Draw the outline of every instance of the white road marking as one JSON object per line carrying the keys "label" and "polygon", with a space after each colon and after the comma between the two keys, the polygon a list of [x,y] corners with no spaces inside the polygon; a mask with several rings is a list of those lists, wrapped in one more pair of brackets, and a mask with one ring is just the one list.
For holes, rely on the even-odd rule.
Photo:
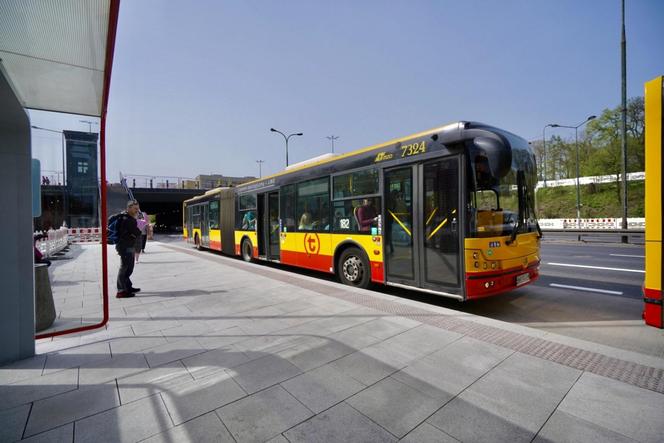
{"label": "white road marking", "polygon": [[640,258],[645,258],[645,256],[637,255],[619,254],[609,254],[610,256],[623,257]]}
{"label": "white road marking", "polygon": [[548,265],[568,267],[574,267],[592,269],[604,270],[617,271],[628,272],[641,273],[645,273],[645,270],[626,269],[622,268],[604,267],[584,265],[571,264],[557,263],[547,263]]}
{"label": "white road marking", "polygon": [[623,295],[623,292],[619,291],[601,290],[603,289],[590,288],[558,284],[554,283],[550,283],[549,286],[554,287],[560,288],[571,289],[582,291],[601,293],[616,295]]}

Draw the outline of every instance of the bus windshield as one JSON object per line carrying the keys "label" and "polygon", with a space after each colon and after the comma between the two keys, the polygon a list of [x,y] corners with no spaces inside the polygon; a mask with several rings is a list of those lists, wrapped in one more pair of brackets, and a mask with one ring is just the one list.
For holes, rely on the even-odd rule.
{"label": "bus windshield", "polygon": [[469,188],[469,237],[490,237],[511,235],[522,232],[532,232],[537,230],[534,195],[536,182],[536,174],[535,159],[526,141],[506,132],[500,132],[510,143],[510,149],[500,153],[501,157],[511,156],[510,166],[498,174],[490,167],[488,158],[482,154],[471,156]]}

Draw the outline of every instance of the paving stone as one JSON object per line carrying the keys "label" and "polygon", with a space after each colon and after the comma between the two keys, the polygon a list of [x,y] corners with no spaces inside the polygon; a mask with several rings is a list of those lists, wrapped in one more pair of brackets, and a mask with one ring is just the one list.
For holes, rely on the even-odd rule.
{"label": "paving stone", "polygon": [[397,371],[398,369],[379,361],[372,357],[365,354],[361,351],[356,352],[331,363],[335,368],[348,375],[367,386],[371,385]]}
{"label": "paving stone", "polygon": [[559,406],[559,410],[631,438],[643,442],[661,442],[664,435],[664,422],[662,418],[664,409],[664,396],[654,392],[590,373],[584,373]]}
{"label": "paving stone", "polygon": [[30,410],[30,405],[23,405],[15,408],[0,411],[0,441],[13,441],[21,439]]}
{"label": "paving stone", "polygon": [[412,363],[392,376],[398,380],[426,394],[440,399],[446,402],[458,394],[511,354],[511,350],[486,343],[470,338],[464,337],[439,351]]}
{"label": "paving stone", "polygon": [[462,335],[454,332],[448,331],[428,325],[420,325],[385,340],[380,344],[407,352],[414,359],[424,356],[443,348],[460,339]]}
{"label": "paving stone", "polygon": [[481,406],[469,402],[461,398],[455,398],[432,417],[426,421],[462,442],[484,442],[507,443],[528,442],[532,440],[534,433],[520,426],[512,420],[491,413]]}
{"label": "paving stone", "polygon": [[389,377],[360,392],[346,401],[351,406],[374,421],[394,435],[400,438],[404,436],[427,418],[443,405],[443,402],[428,396],[393,378]]}
{"label": "paving stone", "polygon": [[180,361],[176,361],[159,367],[150,369],[134,375],[117,379],[117,384],[121,401],[124,404],[135,401],[141,398],[147,397],[171,388],[179,384],[188,382],[194,380],[191,375]]}
{"label": "paving stone", "polygon": [[167,343],[167,340],[160,334],[156,336],[126,337],[112,340],[110,343],[111,350],[114,355],[119,354],[134,353],[134,352],[156,347]]}
{"label": "paving stone", "polygon": [[195,338],[189,338],[165,344],[152,348],[144,350],[143,353],[150,367],[155,367],[201,353],[205,352],[205,349],[197,342]]}
{"label": "paving stone", "polygon": [[278,355],[288,360],[302,370],[305,371],[318,367],[349,354],[355,352],[355,349],[344,344],[326,338],[316,337],[306,337],[287,349],[279,353]]}
{"label": "paving stone", "polygon": [[143,441],[142,443],[171,443],[175,442],[182,443],[235,443],[235,441],[217,415],[213,412],[211,412],[168,430],[168,431],[158,434]]}
{"label": "paving stone", "polygon": [[194,378],[203,378],[214,374],[250,361],[249,357],[244,353],[240,351],[234,346],[230,345],[199,354],[182,360],[185,365]]}
{"label": "paving stone", "polygon": [[233,377],[244,390],[250,394],[293,377],[299,375],[302,371],[288,361],[280,357],[271,355],[266,356],[238,366],[229,371]]}
{"label": "paving stone", "polygon": [[172,427],[173,424],[159,395],[155,395],[150,397],[109,410],[76,422],[75,427],[75,443],[92,442],[96,443],[135,442]]}
{"label": "paving stone", "polygon": [[27,439],[21,440],[21,443],[72,443],[74,436],[74,426],[73,422],[68,424],[43,433],[38,434]]}
{"label": "paving stone", "polygon": [[[507,441],[512,438],[516,441],[531,440],[548,418],[578,378],[581,371],[519,353],[515,353],[463,392],[430,418],[428,422],[461,441],[488,439],[499,441]],[[468,426],[462,419],[466,416],[475,426]]]}
{"label": "paving stone", "polygon": [[330,443],[337,442],[341,443],[352,442],[396,442],[397,440],[394,436],[345,403],[340,404],[314,417],[284,433],[290,443]]}
{"label": "paving stone", "polygon": [[277,436],[288,429],[314,415],[280,386],[274,386],[219,409],[217,413],[236,440],[242,442],[262,442]]}
{"label": "paving stone", "polygon": [[279,436],[273,438],[267,441],[266,443],[290,443],[283,435],[279,435]]}
{"label": "paving stone", "polygon": [[93,365],[98,362],[111,358],[109,345],[105,342],[100,342],[76,347],[56,352],[57,353],[48,354],[44,369],[44,374],[48,374],[66,369],[87,365]]}
{"label": "paving stone", "polygon": [[202,321],[186,320],[182,320],[182,324],[178,326],[161,331],[161,334],[170,342],[181,340],[190,337],[197,337],[211,331],[206,323]]}
{"label": "paving stone", "polygon": [[563,442],[567,442],[571,443],[578,442],[626,443],[635,443],[636,441],[625,436],[590,422],[578,418],[560,411],[556,411],[548,421],[532,443]]}
{"label": "paving stone", "polygon": [[238,326],[234,326],[223,329],[211,329],[210,325],[208,322],[209,331],[197,337],[197,341],[206,349],[210,350],[228,346],[247,339],[247,333]]}
{"label": "paving stone", "polygon": [[115,407],[120,404],[115,383],[97,385],[80,389],[35,402],[27,425],[25,435],[30,436],[62,425]]}
{"label": "paving stone", "polygon": [[118,354],[109,359],[97,362],[92,365],[80,368],[79,377],[79,385],[89,385],[103,383],[114,379],[123,377],[147,370],[148,366],[144,356],[141,354]]}
{"label": "paving stone", "polygon": [[368,322],[376,319],[378,315],[383,315],[380,311],[369,310],[368,308],[361,307],[359,308],[353,308],[338,314],[332,317],[324,318],[316,321],[319,326],[325,329],[328,329],[333,332],[339,332]]}
{"label": "paving stone", "polygon": [[458,443],[458,440],[455,439],[437,428],[425,422],[413,430],[400,440],[401,443]]}
{"label": "paving stone", "polygon": [[355,394],[366,387],[366,386],[347,375],[330,365],[326,365],[286,381],[281,385],[290,393],[315,413],[319,413]]}
{"label": "paving stone", "polygon": [[349,329],[360,335],[369,335],[378,339],[383,340],[401,333],[419,325],[419,323],[405,319],[408,322],[392,318],[388,319],[384,318],[380,318],[366,322]]}
{"label": "paving stone", "polygon": [[17,406],[53,396],[59,394],[77,389],[78,385],[78,368],[64,370],[40,377],[22,380],[10,385],[0,385],[0,410],[9,409]]}
{"label": "paving stone", "polygon": [[25,359],[6,365],[0,367],[0,385],[7,385],[26,379],[39,377],[41,376],[46,359],[46,355],[38,355],[33,357]]}
{"label": "paving stone", "polygon": [[161,395],[175,424],[178,425],[200,415],[226,405],[247,395],[231,376],[223,372],[200,380],[190,381],[176,385],[162,391]]}

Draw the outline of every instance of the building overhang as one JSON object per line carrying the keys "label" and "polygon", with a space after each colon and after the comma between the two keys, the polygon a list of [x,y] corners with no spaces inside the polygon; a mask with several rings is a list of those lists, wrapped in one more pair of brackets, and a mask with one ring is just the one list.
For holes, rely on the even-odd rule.
{"label": "building overhang", "polygon": [[1,0],[0,5],[0,68],[10,83],[23,108],[101,117],[105,111],[109,88],[119,4],[119,0],[62,0],[52,1],[30,0]]}

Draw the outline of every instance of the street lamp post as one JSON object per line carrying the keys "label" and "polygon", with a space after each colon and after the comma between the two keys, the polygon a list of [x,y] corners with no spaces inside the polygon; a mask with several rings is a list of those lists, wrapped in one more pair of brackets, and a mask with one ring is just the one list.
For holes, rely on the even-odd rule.
{"label": "street lamp post", "polygon": [[[591,115],[585,120],[581,123],[575,126],[573,126],[554,124],[550,125],[551,127],[556,128],[567,128],[575,130],[575,139],[576,161],[576,202],[577,224],[577,229],[580,229],[580,206],[581,208],[580,199],[580,184],[579,179],[580,175],[579,166],[579,157],[578,134],[578,128],[584,125],[597,117],[595,115]],[[580,242],[580,233],[577,238]]]}
{"label": "street lamp post", "polygon": [[256,160],[256,164],[257,162],[259,166],[259,178],[262,178],[262,163],[264,163],[264,160]]}
{"label": "street lamp post", "polygon": [[543,150],[544,154],[543,156],[544,158],[543,162],[544,170],[544,187],[547,187],[547,176],[546,165],[547,161],[546,148],[546,144],[545,131],[547,127],[553,127],[553,125],[551,124],[547,124],[543,129]]}
{"label": "street lamp post", "polygon": [[301,136],[304,134],[302,133],[294,133],[290,134],[287,136],[282,132],[273,128],[269,128],[271,132],[275,132],[280,134],[284,137],[286,145],[286,166],[290,165],[289,164],[288,157],[288,144],[290,137],[295,136]]}
{"label": "street lamp post", "polygon": [[332,149],[332,153],[334,153],[334,141],[338,139],[339,139],[339,137],[334,135],[329,135],[331,136],[326,136],[327,139],[331,141]]}
{"label": "street lamp post", "polygon": [[32,130],[33,129],[41,130],[49,132],[58,133],[61,135],[62,151],[61,149],[62,161],[62,177],[63,175],[62,184],[62,199],[63,209],[62,213],[63,217],[63,221],[66,221],[66,213],[67,203],[65,185],[66,181],[65,170],[65,136],[63,131],[55,130],[41,127],[33,125],[31,125]]}

